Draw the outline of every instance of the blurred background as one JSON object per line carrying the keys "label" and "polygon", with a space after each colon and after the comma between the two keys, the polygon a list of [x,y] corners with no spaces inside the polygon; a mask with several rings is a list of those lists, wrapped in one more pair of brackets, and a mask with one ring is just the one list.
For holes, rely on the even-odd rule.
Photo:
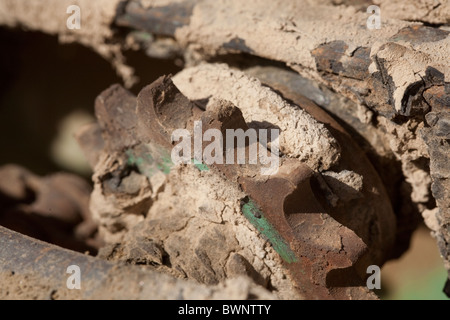
{"label": "blurred background", "polygon": [[[94,121],[94,102],[98,94],[113,84],[122,82],[109,63],[89,49],[78,44],[59,45],[57,38],[43,33],[0,28],[1,49],[0,54],[0,147],[1,153],[0,164],[13,163],[19,164],[40,175],[46,174],[61,170],[77,173],[89,178],[90,172],[88,165],[76,143],[73,134],[81,125]],[[125,53],[128,65],[134,67],[140,80],[129,90],[136,94],[146,85],[151,83],[163,74],[176,73],[180,70],[172,60],[155,60],[138,51],[129,51]]]}
{"label": "blurred background", "polygon": [[[122,82],[109,63],[90,50],[78,44],[60,45],[56,37],[36,32],[29,32],[0,28],[0,166],[12,163],[20,165],[41,176],[61,171],[74,173],[81,176],[89,183],[91,172],[87,163],[73,136],[77,129],[86,124],[94,121],[94,103],[96,96],[110,85]],[[414,234],[410,249],[400,259],[388,262],[381,270],[382,288],[378,293],[382,299],[447,299],[442,291],[446,273],[435,242],[426,227],[421,225]],[[136,74],[141,80],[130,89],[135,95],[143,87],[164,74],[177,73],[180,69],[174,61],[152,59],[137,51],[130,51],[125,53],[129,65],[135,68]]]}

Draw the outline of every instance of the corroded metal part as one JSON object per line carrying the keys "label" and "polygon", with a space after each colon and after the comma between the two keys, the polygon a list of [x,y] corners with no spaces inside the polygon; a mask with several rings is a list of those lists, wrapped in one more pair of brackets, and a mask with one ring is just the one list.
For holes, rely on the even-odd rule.
{"label": "corroded metal part", "polygon": [[[247,218],[272,245],[280,255],[296,282],[296,286],[304,297],[314,299],[347,298],[365,291],[362,287],[368,249],[366,242],[370,243],[370,234],[361,233],[357,225],[351,223],[352,218],[343,216],[344,212],[331,209],[324,196],[313,171],[296,159],[282,159],[278,173],[271,176],[264,176],[260,174],[261,165],[236,165],[214,164],[210,165],[226,176],[228,180],[234,181],[248,196],[242,203],[242,212]],[[247,128],[241,113],[235,106],[225,106],[225,110],[203,111],[184,98],[168,77],[162,77],[139,93],[137,113],[140,114],[138,128],[141,140],[148,144],[156,144],[163,148],[171,148],[170,135],[172,130],[178,127],[191,129],[195,120],[203,122],[202,130],[217,129],[224,133],[226,129]],[[372,224],[376,226],[385,224],[383,214],[387,215],[389,221],[392,210],[387,203],[386,211],[378,216],[369,214],[367,219],[373,219]],[[302,101],[308,111],[322,120],[334,124],[332,120],[319,110],[313,111],[319,107]],[[376,174],[370,168],[366,170],[369,185],[375,183],[379,189],[382,198],[385,195],[380,182],[376,180]],[[388,251],[393,241],[393,236],[386,230],[386,238],[382,248]],[[347,160],[357,152],[363,158],[362,154],[353,143],[347,146],[352,153]],[[379,252],[372,254],[378,264],[386,258]],[[367,159],[362,162],[358,167],[368,164]],[[341,130],[344,135],[342,128],[337,125],[336,130]],[[363,221],[360,217],[354,221]],[[246,145],[247,152],[251,145]]]}
{"label": "corroded metal part", "polygon": [[[65,299],[109,299],[133,300],[140,299],[224,299],[230,295],[226,287],[214,286],[207,286],[196,283],[173,278],[164,274],[136,266],[113,263],[58,247],[17,233],[0,226],[0,274],[2,281],[0,288],[0,299],[14,298],[48,300]],[[247,299],[249,295],[264,299],[269,299],[273,298],[268,292],[253,285],[249,289],[236,287],[235,298]],[[69,266],[79,266],[80,284],[80,289],[69,289],[67,283],[75,283],[69,278],[74,275],[74,271],[67,272]]]}
{"label": "corroded metal part", "polygon": [[115,21],[117,25],[124,27],[131,27],[153,33],[160,36],[174,36],[176,29],[188,24],[194,7],[197,1],[195,0],[182,1],[184,2],[168,4],[165,6],[152,7],[147,9],[142,7],[139,2],[131,1],[125,5],[124,13],[119,15]]}

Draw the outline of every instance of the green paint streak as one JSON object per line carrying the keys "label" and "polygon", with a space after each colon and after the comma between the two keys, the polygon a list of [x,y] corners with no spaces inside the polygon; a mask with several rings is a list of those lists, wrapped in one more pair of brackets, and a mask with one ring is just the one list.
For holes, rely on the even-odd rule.
{"label": "green paint streak", "polygon": [[146,161],[142,157],[138,157],[134,155],[132,150],[127,150],[126,153],[128,157],[128,158],[127,164],[130,166],[134,165],[138,167],[139,170]]}
{"label": "green paint streak", "polygon": [[149,153],[147,153],[143,155],[148,159],[146,160],[150,163],[154,162],[154,160],[151,154]]}
{"label": "green paint streak", "polygon": [[153,38],[154,37],[150,34],[144,31],[136,31],[132,32],[132,34],[137,40],[144,41],[151,41]]}
{"label": "green paint streak", "polygon": [[140,145],[132,149],[128,149],[125,153],[127,156],[127,164],[130,166],[136,166],[140,172],[149,178],[154,175],[157,171],[161,171],[165,174],[169,174],[173,164],[171,160],[170,154],[164,149],[159,146],[155,145],[147,144],[149,145]]}
{"label": "green paint streak", "polygon": [[[289,246],[277,231],[263,215],[262,211],[258,207],[251,199],[250,201],[242,206],[242,211],[244,215],[257,229],[261,234],[268,238],[270,242],[276,251],[281,256],[283,260],[289,263],[297,262],[298,261],[294,253]],[[256,216],[260,216],[259,218]]]}
{"label": "green paint streak", "polygon": [[196,168],[200,171],[209,171],[209,169],[208,165],[205,164],[201,162],[199,162],[194,159],[192,159],[192,162]]}
{"label": "green paint streak", "polygon": [[126,154],[128,158],[127,163],[128,166],[131,166],[136,164],[136,158],[135,158],[132,150],[130,149],[129,149],[124,153]]}

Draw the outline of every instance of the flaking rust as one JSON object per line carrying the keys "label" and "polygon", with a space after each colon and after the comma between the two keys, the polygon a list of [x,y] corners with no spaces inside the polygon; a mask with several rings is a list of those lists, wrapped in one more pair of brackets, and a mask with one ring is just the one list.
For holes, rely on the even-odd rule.
{"label": "flaking rust", "polygon": [[[241,200],[241,212],[263,237],[267,239],[282,259],[285,267],[289,272],[300,295],[310,299],[347,299],[364,296],[368,298],[372,297],[364,286],[364,272],[369,262],[382,263],[386,257],[373,249],[373,245],[382,245],[381,251],[388,251],[392,243],[392,235],[384,243],[367,241],[369,236],[358,223],[365,223],[365,219],[372,219],[375,224],[384,224],[383,219],[390,219],[391,209],[387,207],[384,213],[376,212],[387,217],[373,215],[362,219],[358,217],[353,224],[349,222],[352,217],[342,217],[344,208],[334,210],[327,201],[317,179],[318,175],[305,164],[296,159],[281,158],[278,172],[270,176],[261,175],[261,164],[252,165],[202,164],[198,169],[211,170],[225,176],[227,180],[234,182],[236,187],[242,189],[247,196]],[[135,138],[132,145],[122,146],[119,153],[124,160],[122,171],[127,166],[132,166],[150,179],[155,172],[148,168],[153,168],[168,175],[173,166],[167,158],[173,145],[171,141],[171,132],[178,128],[193,130],[194,121],[201,121],[203,131],[210,129],[217,129],[223,132],[231,128],[244,130],[248,128],[239,109],[231,104],[218,102],[219,105],[204,111],[181,94],[169,78],[164,76],[142,90],[137,99],[137,125],[128,134]],[[337,125],[324,115],[316,106],[305,99],[302,103],[308,112],[327,122]],[[366,168],[368,185],[373,185],[380,189],[381,196],[385,196],[375,174]],[[115,123],[114,131],[120,132],[131,128],[120,121]],[[110,140],[109,130],[103,130],[104,141]],[[113,114],[116,107],[112,104],[104,110]],[[352,152],[360,152],[354,145],[347,147]],[[342,128],[336,127],[341,133],[345,140],[346,135]],[[116,87],[112,87],[109,92],[119,92]],[[246,144],[246,156],[251,146]],[[258,141],[258,148],[265,148]],[[101,123],[107,116],[98,119]],[[106,144],[107,148],[112,148],[111,144]],[[105,92],[104,97],[111,93]]]}
{"label": "flaking rust", "polygon": [[[424,213],[449,270],[449,177],[448,162],[450,85],[447,53],[449,46],[447,1],[428,9],[424,2],[379,1],[383,16],[381,30],[367,30],[366,1],[345,1],[322,4],[319,11],[311,1],[281,2],[267,1],[257,5],[235,1],[218,1],[213,7],[208,1],[107,1],[91,2],[83,6],[83,14],[91,17],[81,30],[68,31],[64,23],[51,24],[64,10],[65,2],[55,0],[53,8],[29,14],[26,1],[4,1],[0,23],[9,26],[20,26],[59,35],[62,40],[76,41],[91,46],[116,66],[129,86],[132,80],[129,69],[124,65],[118,42],[127,47],[135,35],[149,56],[172,58],[184,56],[188,66],[207,61],[219,61],[245,65],[281,63],[352,100],[358,107],[352,111],[344,103],[336,108],[359,119],[392,142],[385,150],[400,159],[403,172],[396,172],[396,182],[384,182],[393,190],[403,178],[413,187],[410,201]],[[332,136],[342,148],[342,158],[335,157],[341,150],[328,144],[319,151],[302,154],[301,158],[285,153],[278,173],[270,177],[262,177],[256,167],[196,164],[197,171],[173,165],[170,158],[170,132],[175,128],[192,129],[192,121],[202,121],[204,130],[211,128],[248,127],[239,114],[240,107],[251,125],[242,100],[256,92],[246,86],[244,95],[234,101],[233,114],[221,119],[215,111],[204,111],[188,100],[165,78],[142,91],[136,104],[136,98],[118,85],[99,96],[96,107],[98,123],[85,128],[78,136],[92,167],[96,167],[94,178],[96,189],[91,199],[102,198],[103,218],[117,234],[131,233],[133,223],[145,218],[165,187],[163,180],[172,177],[208,177],[213,181],[232,182],[235,189],[246,194],[233,203],[241,202],[241,212],[278,253],[293,276],[299,291],[306,297],[350,297],[358,292],[342,288],[362,288],[365,268],[369,264],[380,264],[392,255],[390,248],[398,248],[400,229],[416,227],[402,213],[409,204],[401,204],[395,217],[377,174],[349,135],[329,117],[297,93],[290,80],[277,81],[275,72],[266,71],[257,78],[328,126]],[[362,184],[351,197],[339,197],[334,188],[343,188],[341,179],[349,170]],[[324,168],[314,157],[314,153],[334,155]],[[206,262],[212,275],[207,281],[222,280]],[[401,192],[392,192],[391,198],[410,198]],[[219,215],[210,219],[219,225],[225,224]],[[257,100],[265,103],[264,94],[255,94]],[[203,256],[202,263],[210,258],[204,251],[198,250]],[[298,133],[296,124],[285,132]],[[313,144],[309,141],[298,149],[307,149]],[[208,206],[198,208],[202,214],[208,213]],[[7,259],[15,250],[9,250],[2,258]],[[249,257],[234,259],[246,264]],[[287,118],[279,109],[272,113]],[[45,198],[44,208],[54,195]],[[115,33],[115,26],[121,27],[123,32]],[[220,84],[214,83],[211,87],[223,89]],[[126,40],[119,38],[130,30]],[[212,174],[226,179],[214,180]],[[349,125],[356,129],[358,120]],[[422,187],[427,191],[416,196]],[[173,188],[175,183],[171,180],[167,185]],[[226,75],[231,78],[236,69]],[[386,157],[384,151],[376,156]],[[176,171],[188,174],[173,175]]]}

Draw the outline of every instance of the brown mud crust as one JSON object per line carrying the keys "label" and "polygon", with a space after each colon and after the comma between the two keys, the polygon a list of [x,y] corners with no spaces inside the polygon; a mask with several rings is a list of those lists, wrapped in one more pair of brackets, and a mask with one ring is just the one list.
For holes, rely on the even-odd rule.
{"label": "brown mud crust", "polygon": [[[279,1],[121,0],[33,0],[5,0],[0,3],[0,25],[55,34],[62,43],[77,42],[91,48],[112,65],[124,81],[100,92],[95,102],[96,122],[80,129],[76,137],[92,169],[93,190],[82,180],[66,173],[39,177],[18,166],[0,167],[0,225],[71,250],[96,254],[96,258],[85,256],[22,236],[1,227],[0,238],[10,239],[0,251],[1,298],[58,299],[83,298],[176,298],[211,299],[215,298],[342,299],[377,299],[376,295],[366,288],[367,266],[383,264],[407,251],[412,233],[423,219],[435,239],[446,268],[450,273],[450,166],[449,162],[450,116],[450,2],[443,0],[396,1],[378,0],[372,3],[381,7],[382,28],[371,30],[366,27],[368,0]],[[269,176],[261,174],[264,165],[174,164],[171,160],[173,130],[184,129],[193,136],[196,123],[202,123],[202,133],[211,128],[225,134],[227,129],[279,129],[279,172]],[[135,94],[127,90],[138,80],[123,55],[124,50],[143,51],[149,58],[181,60],[183,70],[174,75],[164,75]],[[91,271],[84,289],[75,296],[65,288],[66,275],[54,269],[48,273],[43,269],[56,262],[67,265],[72,258]],[[83,26],[78,30],[67,29],[65,9],[74,3],[82,8]],[[260,142],[244,145],[247,151],[254,147],[273,155],[272,145]],[[29,266],[26,259],[42,260],[42,266]]]}

